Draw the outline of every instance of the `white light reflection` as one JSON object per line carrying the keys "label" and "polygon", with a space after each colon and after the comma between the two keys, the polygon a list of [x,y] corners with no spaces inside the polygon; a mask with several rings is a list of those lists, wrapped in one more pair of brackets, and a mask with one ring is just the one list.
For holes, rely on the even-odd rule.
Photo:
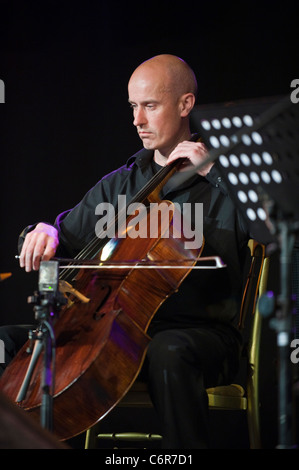
{"label": "white light reflection", "polygon": [[219,159],[220,162],[223,167],[228,168],[230,164],[229,163],[228,159],[225,155],[221,155],[220,154]]}
{"label": "white light reflection", "polygon": [[267,215],[264,209],[262,208],[258,208],[257,210],[257,214],[260,219],[264,221],[265,219],[266,221]]}
{"label": "white light reflection", "polygon": [[221,124],[219,120],[217,119],[213,119],[212,121],[212,125],[215,129],[219,130],[221,128]]}
{"label": "white light reflection", "polygon": [[249,136],[247,134],[243,134],[241,138],[244,144],[245,145],[249,146],[251,144],[251,140]]}
{"label": "white light reflection", "polygon": [[260,181],[259,175],[255,172],[251,172],[250,174],[250,178],[251,180],[254,184],[258,184]]}
{"label": "white light reflection", "polygon": [[229,181],[232,183],[230,184],[236,185],[238,184],[238,180],[237,176],[233,173],[229,173],[228,175]]}
{"label": "white light reflection", "polygon": [[282,182],[282,177],[278,170],[273,170],[271,173],[271,175],[274,181],[279,184],[280,183]]}
{"label": "white light reflection", "polygon": [[267,165],[269,165],[273,164],[273,159],[271,155],[267,152],[263,152],[262,155],[262,157],[264,161]]}
{"label": "white light reflection", "polygon": [[202,120],[201,123],[202,127],[206,130],[209,131],[211,129],[211,125],[210,125],[209,121],[206,120]]}
{"label": "white light reflection", "polygon": [[227,136],[223,135],[220,136],[220,141],[222,145],[228,147],[230,143],[230,142]]}
{"label": "white light reflection", "polygon": [[240,155],[240,159],[244,166],[250,166],[251,162],[251,161],[247,154],[243,153]]}
{"label": "white light reflection", "polygon": [[251,116],[249,115],[245,115],[244,117],[243,115],[243,120],[245,125],[249,127],[253,125],[253,120]]}
{"label": "white light reflection", "polygon": [[262,161],[261,157],[257,153],[253,153],[251,156],[253,163],[258,166],[261,165]]}
{"label": "white light reflection", "polygon": [[261,136],[258,132],[253,132],[251,135],[251,136],[253,140],[257,145],[261,145],[263,142],[263,140]]}
{"label": "white light reflection", "polygon": [[239,178],[242,184],[247,185],[249,182],[248,176],[243,172],[242,171],[239,175]]}
{"label": "white light reflection", "polygon": [[240,128],[241,126],[242,128],[242,122],[239,116],[234,116],[232,119],[232,121],[235,126]]}
{"label": "white light reflection", "polygon": [[239,199],[242,203],[246,203],[248,199],[246,193],[243,191],[238,191],[238,195]]}
{"label": "white light reflection", "polygon": [[240,163],[240,162],[237,156],[233,154],[231,155],[230,155],[229,159],[231,163],[234,167],[239,167]]}
{"label": "white light reflection", "polygon": [[220,146],[218,139],[214,136],[211,136],[210,138],[210,142],[213,147],[215,148],[219,148]]}
{"label": "white light reflection", "polygon": [[269,184],[271,182],[271,178],[268,172],[264,171],[261,172],[261,177],[264,182],[264,183]]}
{"label": "white light reflection", "polygon": [[253,203],[256,203],[258,201],[258,197],[257,193],[253,190],[251,190],[253,189],[249,190],[248,195],[250,199]]}
{"label": "white light reflection", "polygon": [[255,221],[256,219],[256,215],[255,211],[251,208],[248,208],[246,212],[248,217],[251,221]]}
{"label": "white light reflection", "polygon": [[231,128],[231,123],[229,119],[229,118],[226,117],[222,119],[222,125],[226,128],[228,129]]}

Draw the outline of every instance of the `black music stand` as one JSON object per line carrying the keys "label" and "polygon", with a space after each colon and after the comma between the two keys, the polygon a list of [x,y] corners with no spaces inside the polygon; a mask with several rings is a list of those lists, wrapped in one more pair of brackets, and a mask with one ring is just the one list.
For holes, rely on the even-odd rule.
{"label": "black music stand", "polygon": [[207,161],[217,161],[220,172],[226,183],[231,196],[242,214],[246,217],[252,237],[266,244],[275,243],[280,250],[280,294],[277,300],[276,314],[271,323],[276,331],[279,362],[278,419],[279,437],[278,448],[292,448],[294,444],[292,434],[292,378],[290,354],[291,312],[291,258],[296,236],[299,232],[299,105],[291,103],[290,96],[285,96],[218,105],[196,106],[192,116],[192,125],[201,136],[209,149],[210,155]]}

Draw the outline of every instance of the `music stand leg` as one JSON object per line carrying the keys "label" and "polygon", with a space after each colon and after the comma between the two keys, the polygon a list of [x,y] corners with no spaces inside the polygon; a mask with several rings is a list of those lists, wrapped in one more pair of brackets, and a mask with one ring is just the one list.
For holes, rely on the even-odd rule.
{"label": "music stand leg", "polygon": [[294,231],[288,221],[279,221],[280,247],[280,270],[281,280],[280,278],[281,292],[277,302],[279,307],[276,312],[276,317],[271,321],[271,325],[276,330],[277,334],[278,362],[278,443],[277,448],[284,449],[294,447],[293,437],[292,392],[292,372],[290,356],[290,352],[291,314],[291,281],[292,255],[295,239]]}

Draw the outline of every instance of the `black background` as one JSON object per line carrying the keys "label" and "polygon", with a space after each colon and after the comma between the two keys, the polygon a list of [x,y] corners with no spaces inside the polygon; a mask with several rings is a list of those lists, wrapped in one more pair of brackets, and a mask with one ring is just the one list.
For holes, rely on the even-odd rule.
{"label": "black background", "polygon": [[[141,143],[132,124],[132,114],[127,102],[127,82],[134,68],[151,56],[162,53],[172,53],[185,59],[195,71],[199,85],[198,104],[208,104],[234,100],[289,94],[291,81],[299,76],[299,32],[296,2],[248,1],[231,2],[219,1],[193,1],[175,2],[162,0],[158,2],[100,1],[69,2],[65,1],[28,1],[20,2],[1,0],[0,5],[0,78],[5,82],[5,104],[0,104],[1,131],[0,136],[1,164],[1,231],[0,272],[12,272],[12,277],[0,284],[0,324],[26,322],[31,322],[33,318],[32,306],[27,305],[27,298],[37,287],[37,273],[27,274],[19,268],[16,259],[18,234],[27,225],[41,220],[53,222],[57,214],[75,205],[82,197],[103,175],[124,163],[129,156],[141,148]],[[272,364],[275,353],[271,331],[266,330],[263,356]],[[271,270],[270,283],[277,287],[278,270]],[[274,378],[271,374],[267,400],[271,397]],[[274,442],[269,438],[269,447]]]}

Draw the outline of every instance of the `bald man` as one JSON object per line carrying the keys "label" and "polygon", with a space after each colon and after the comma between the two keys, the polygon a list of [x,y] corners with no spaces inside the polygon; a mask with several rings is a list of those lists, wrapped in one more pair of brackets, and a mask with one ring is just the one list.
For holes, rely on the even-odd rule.
{"label": "bald man", "polygon": [[[128,87],[129,101],[133,110],[134,123],[145,148],[154,150],[154,161],[162,166],[182,157],[188,158],[194,165],[199,164],[206,155],[206,150],[203,144],[190,142],[191,136],[189,121],[189,115],[195,103],[195,97],[197,90],[197,85],[195,77],[192,71],[186,63],[177,57],[169,55],[159,55],[141,64],[131,76]],[[204,176],[211,168],[211,164],[199,173]]]}
{"label": "bald man", "polygon": [[[218,255],[227,264],[227,268],[219,270],[194,270],[186,277],[179,290],[165,301],[153,318],[148,330],[151,339],[142,372],[147,381],[152,400],[160,420],[164,448],[175,449],[208,448],[210,444],[206,387],[230,383],[238,369],[241,339],[235,326],[240,304],[242,268],[245,257],[248,238],[247,227],[235,208],[220,177],[216,164],[208,163],[183,184],[176,188],[165,185],[161,192],[161,197],[172,201],[182,208],[184,204],[203,203],[203,228],[205,240],[203,255]],[[189,117],[195,102],[197,83],[193,72],[186,62],[176,56],[164,54],[152,58],[139,65],[130,78],[128,86],[129,102],[133,111],[134,123],[144,148],[128,159],[127,163],[117,170],[104,177],[90,190],[76,207],[59,215],[53,225],[42,223],[27,227],[20,236],[20,264],[26,271],[39,270],[40,260],[50,260],[54,255],[74,258],[95,236],[95,228],[101,219],[96,209],[100,203],[108,203],[117,208],[120,195],[126,196],[128,203],[163,166],[180,159],[179,170],[198,165],[206,159],[208,151],[196,135],[191,135]],[[20,329],[18,338],[6,330],[4,340],[7,347],[6,358],[12,357],[22,341],[27,339]]]}

